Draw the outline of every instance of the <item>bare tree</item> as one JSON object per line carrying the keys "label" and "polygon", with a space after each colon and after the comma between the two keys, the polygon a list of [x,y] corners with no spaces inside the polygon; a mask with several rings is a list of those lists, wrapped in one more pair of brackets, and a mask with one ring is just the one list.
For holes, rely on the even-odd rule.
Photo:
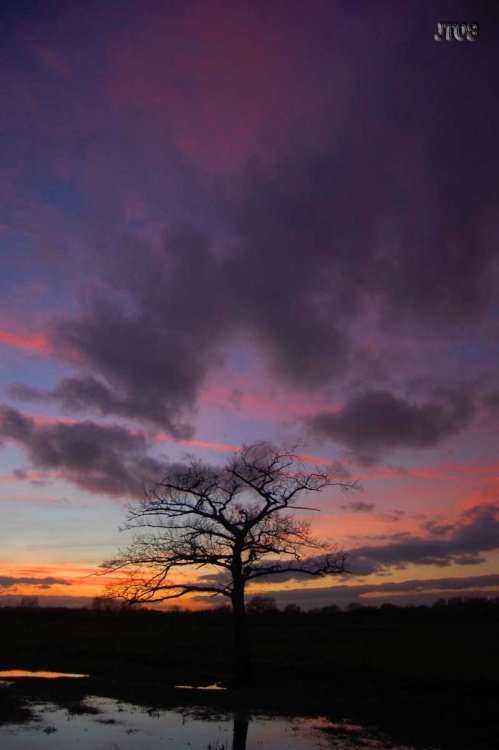
{"label": "bare tree", "polygon": [[247,585],[266,576],[282,574],[320,576],[345,573],[345,556],[329,544],[314,537],[310,530],[310,522],[296,518],[296,511],[317,510],[300,505],[302,496],[336,485],[343,491],[353,490],[357,485],[344,479],[340,470],[306,472],[299,456],[293,451],[280,450],[264,442],[242,447],[222,468],[210,467],[196,461],[177,467],[172,466],[163,480],[129,511],[124,529],[139,529],[128,547],[120,550],[115,558],[104,563],[102,567],[117,574],[117,581],[109,587],[109,594],[131,603],[172,600],[192,593],[227,596],[232,604],[237,680],[243,682],[251,680],[251,655],[245,611],[245,593]]}

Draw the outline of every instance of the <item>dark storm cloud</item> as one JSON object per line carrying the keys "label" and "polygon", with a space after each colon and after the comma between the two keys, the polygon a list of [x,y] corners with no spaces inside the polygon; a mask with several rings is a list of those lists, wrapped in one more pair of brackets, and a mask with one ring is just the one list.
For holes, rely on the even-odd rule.
{"label": "dark storm cloud", "polygon": [[[49,391],[17,383],[12,384],[7,388],[9,396],[22,401],[59,402],[64,409],[77,412],[84,412],[90,409],[105,414],[115,414],[132,417],[137,416],[137,404],[132,403],[129,397],[119,395],[103,382],[90,375],[63,378],[53,390]],[[178,428],[181,434],[182,428]],[[175,431],[172,424],[171,429]]]}
{"label": "dark storm cloud", "polygon": [[133,434],[119,426],[101,426],[89,421],[81,422],[38,425],[34,420],[2,404],[0,410],[0,438],[10,439],[18,443],[25,449],[30,462],[34,467],[61,472],[64,477],[86,491],[117,496],[141,494],[144,484],[161,477],[162,467],[158,461],[147,454],[147,441],[143,434]]}
{"label": "dark storm cloud", "polygon": [[0,576],[0,588],[8,589],[20,585],[30,585],[42,589],[47,589],[54,585],[60,585],[71,586],[70,582],[64,579],[51,577],[40,578],[16,576]]}
{"label": "dark storm cloud", "polygon": [[34,420],[5,405],[0,405],[0,437],[4,437],[10,439],[23,443],[28,442],[32,434],[34,426]]}
{"label": "dark storm cloud", "polygon": [[[490,197],[497,193],[498,153],[494,143],[497,103],[489,98],[494,74],[491,47],[478,54],[467,49],[462,57],[450,56],[431,40],[429,18],[411,19],[411,40],[398,28],[394,39],[381,34],[378,50],[375,18],[364,52],[352,61],[361,82],[369,74],[369,86],[352,86],[350,100],[330,108],[331,137],[324,137],[318,149],[295,154],[252,174],[237,214],[240,245],[228,269],[242,317],[266,353],[274,371],[295,386],[316,386],[340,375],[365,352],[354,327],[367,317],[377,315],[387,333],[411,335],[415,330],[436,339],[451,331],[456,335],[464,323],[478,324],[494,296],[497,264]],[[447,82],[460,74],[472,92],[465,102],[454,94]],[[477,116],[485,104],[494,117]]]}
{"label": "dark storm cloud", "polygon": [[317,386],[346,369],[350,346],[344,325],[356,304],[357,295],[348,274],[340,274],[341,258],[335,257],[334,244],[328,217],[322,215],[325,185],[333,180],[326,153],[312,157],[306,155],[296,164],[283,163],[274,174],[260,174],[253,177],[236,218],[237,228],[241,238],[238,250],[228,263],[226,271],[229,287],[238,291],[233,303],[242,325],[250,329],[267,356],[274,372],[298,387]]}
{"label": "dark storm cloud", "polygon": [[53,332],[55,346],[71,352],[82,364],[106,379],[107,384],[92,375],[67,379],[60,384],[52,395],[68,405],[83,408],[93,405],[102,411],[143,418],[158,424],[177,437],[188,437],[192,431],[183,421],[183,414],[194,406],[199,389],[211,367],[219,361],[226,331],[231,325],[231,318],[225,309],[216,260],[206,237],[184,224],[171,230],[160,248],[128,238],[94,259],[104,280],[93,291],[90,304],[79,319],[56,322]]}
{"label": "dark storm cloud", "polygon": [[485,394],[482,399],[482,405],[487,409],[494,413],[499,413],[499,390],[495,391],[492,391]]}
{"label": "dark storm cloud", "polygon": [[336,441],[355,451],[361,456],[375,455],[380,449],[401,447],[424,448],[436,445],[449,436],[457,434],[465,429],[470,423],[474,413],[474,408],[469,398],[464,396],[450,397],[445,401],[414,404],[385,391],[372,391],[353,397],[338,413],[321,412],[307,419],[306,423],[309,431],[315,437],[326,438]]}
{"label": "dark storm cloud", "polygon": [[[249,146],[247,166],[212,182],[220,187],[206,196],[206,210],[195,211],[195,221],[201,226],[208,215],[221,217],[217,241],[187,224],[171,224],[165,241],[160,246],[124,237],[115,247],[101,245],[93,256],[84,308],[78,318],[55,321],[50,341],[59,355],[68,357],[81,372],[59,384],[51,394],[68,408],[89,409],[152,421],[177,437],[187,437],[200,390],[231,344],[252,341],[274,377],[287,386],[306,389],[339,384],[347,391],[355,378],[369,391],[375,369],[404,385],[416,367],[423,367],[432,379],[446,378],[447,361],[429,356],[425,348],[470,334],[486,336],[482,322],[497,289],[496,220],[493,213],[499,173],[496,128],[499,104],[494,96],[497,52],[489,39],[455,45],[433,42],[434,19],[430,10],[394,4],[352,15],[346,7],[320,3],[308,19],[292,8],[281,26],[290,64],[308,60],[323,103],[312,125],[300,108],[309,91],[297,81],[292,121],[278,119],[279,133],[268,137],[275,146],[256,159]],[[312,428],[366,454],[399,446],[428,448],[468,427],[471,407],[448,400],[412,404],[386,386],[386,392],[351,398],[339,415],[315,415]],[[395,357],[397,342],[412,342],[411,361]],[[280,11],[267,9],[266,28],[272,27]],[[263,37],[263,46],[275,44],[272,35]],[[232,101],[224,102],[230,122]],[[118,174],[126,172],[126,152]],[[459,80],[460,94],[450,82]],[[203,122],[190,125],[202,131]]]}

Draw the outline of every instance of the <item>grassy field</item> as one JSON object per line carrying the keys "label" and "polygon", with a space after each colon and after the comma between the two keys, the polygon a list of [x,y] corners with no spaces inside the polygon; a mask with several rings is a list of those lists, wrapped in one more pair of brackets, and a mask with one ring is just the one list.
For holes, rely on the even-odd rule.
{"label": "grassy field", "polygon": [[[238,705],[281,712],[347,717],[374,724],[407,741],[452,748],[490,748],[499,728],[495,715],[499,668],[499,653],[496,612],[484,617],[460,616],[402,618],[389,612],[380,617],[360,614],[324,616],[269,614],[249,618],[257,676],[256,687],[203,698],[227,707]],[[227,615],[99,612],[88,610],[0,609],[0,668],[44,669],[87,673],[99,678],[111,693],[127,691],[151,703],[179,701],[174,684],[202,684],[231,678],[231,621]],[[38,690],[55,690],[55,686],[38,686]]]}

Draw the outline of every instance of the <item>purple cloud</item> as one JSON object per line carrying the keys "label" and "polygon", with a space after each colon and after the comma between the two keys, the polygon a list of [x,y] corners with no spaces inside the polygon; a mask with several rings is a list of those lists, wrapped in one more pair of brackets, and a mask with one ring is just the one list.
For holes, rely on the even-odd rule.
{"label": "purple cloud", "polygon": [[361,501],[355,501],[341,506],[344,510],[356,513],[364,513],[364,512],[368,513],[372,511],[375,507],[375,503],[368,503]]}
{"label": "purple cloud", "polygon": [[68,586],[72,585],[71,582],[65,579],[52,577],[48,576],[48,577],[39,578],[19,576],[0,576],[0,588],[7,589],[20,585],[30,585],[42,589],[47,589],[54,585],[61,585]]}
{"label": "purple cloud", "polygon": [[93,406],[105,413],[112,412],[153,422],[177,437],[189,437],[193,431],[182,419],[194,407],[199,390],[211,368],[220,361],[227,333],[231,326],[231,317],[224,305],[217,262],[207,237],[185,224],[172,228],[161,247],[128,238],[96,260],[102,281],[92,292],[88,306],[78,319],[55,321],[52,332],[54,346],[76,357],[92,374],[64,380],[50,396],[78,408]]}
{"label": "purple cloud", "polygon": [[34,467],[61,472],[65,478],[84,490],[116,496],[141,494],[145,483],[148,487],[155,478],[159,479],[163,470],[162,464],[147,453],[148,442],[143,433],[133,433],[121,427],[97,425],[91,421],[37,425],[34,420],[7,406],[0,405],[0,438],[9,439],[21,445],[26,451],[28,459]]}
{"label": "purple cloud", "polygon": [[[313,434],[334,438],[366,458],[395,447],[431,447],[470,427],[472,406],[464,399],[431,396],[433,386],[489,369],[469,351],[472,346],[484,353],[494,337],[488,317],[497,298],[498,264],[494,207],[498,169],[494,89],[497,52],[485,37],[450,56],[432,38],[433,15],[394,3],[359,14],[319,1],[314,14],[268,8],[263,16],[246,9],[241,17],[220,9],[207,17],[191,13],[147,19],[131,6],[123,11],[137,33],[118,43],[107,17],[92,9],[77,22],[104,29],[98,74],[85,54],[87,70],[67,102],[77,129],[69,138],[64,194],[74,189],[72,209],[82,211],[80,235],[100,237],[88,256],[81,308],[76,314],[56,313],[49,336],[55,352],[78,370],[45,395],[67,408],[119,415],[154,423],[178,438],[191,436],[200,390],[225,358],[247,345],[279,385],[290,390],[319,390],[347,405],[337,416],[319,413],[312,422]],[[151,226],[168,225],[164,240],[155,242],[124,235],[114,243],[108,239],[115,226],[135,227],[118,212],[122,203],[147,237]],[[74,76],[71,10],[60,21],[67,26],[66,51],[52,51],[52,60],[63,59]],[[87,104],[96,95],[108,104],[97,125]],[[210,47],[211,58],[193,43],[192,27]],[[57,130],[48,141],[54,162],[59,142],[67,142]],[[224,49],[234,57],[234,76],[225,76]],[[219,35],[218,13],[236,34]],[[96,213],[101,221],[88,233],[81,228]],[[35,398],[38,392],[17,386],[14,395]],[[459,80],[466,97],[457,97],[448,80]],[[420,383],[416,400],[407,400],[415,382]],[[8,112],[18,88],[11,83]],[[279,22],[282,40],[269,32]],[[453,340],[453,358],[444,347]],[[48,103],[50,122],[58,120]],[[25,133],[13,120],[12,131]],[[23,168],[31,175],[31,160]]]}
{"label": "purple cloud", "polygon": [[378,546],[366,545],[351,551],[349,567],[353,574],[364,575],[393,568],[404,568],[411,564],[444,567],[454,564],[467,564],[474,565],[484,561],[483,555],[487,552],[499,549],[499,505],[491,504],[476,507],[462,515],[454,525],[449,524],[444,527],[426,528],[432,533],[427,537],[406,536],[398,541],[392,541]]}
{"label": "purple cloud", "polygon": [[[391,535],[386,543],[376,545],[370,544],[348,550],[347,566],[350,574],[356,577],[403,569],[410,565],[432,565],[438,567],[447,567],[455,564],[476,565],[485,561],[484,554],[499,549],[499,504],[479,505],[462,514],[455,524],[449,524],[446,528],[425,526],[430,533],[426,536],[417,536],[406,533]],[[299,574],[281,574],[277,573],[268,576],[265,580],[269,582],[304,578]],[[219,576],[206,575],[207,579]]]}
{"label": "purple cloud", "polygon": [[436,445],[446,438],[459,433],[470,425],[475,409],[468,397],[450,397],[444,401],[434,401],[421,404],[411,403],[385,391],[371,391],[351,398],[338,413],[320,412],[305,420],[310,434],[320,438],[327,438],[338,442],[353,450],[361,457],[376,455],[381,449],[402,447],[425,448]]}

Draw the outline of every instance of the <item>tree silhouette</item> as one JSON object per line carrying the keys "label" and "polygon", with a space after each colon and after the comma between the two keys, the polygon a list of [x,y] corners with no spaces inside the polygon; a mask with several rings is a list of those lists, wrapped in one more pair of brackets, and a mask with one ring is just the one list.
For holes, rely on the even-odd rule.
{"label": "tree silhouette", "polygon": [[244,447],[221,468],[211,467],[195,461],[179,466],[171,466],[167,474],[128,514],[124,529],[138,529],[130,545],[120,550],[115,558],[101,565],[108,572],[120,573],[108,589],[109,595],[131,603],[173,600],[193,593],[224,596],[230,599],[233,617],[236,677],[239,683],[250,681],[252,676],[251,655],[245,608],[246,585],[264,577],[283,573],[311,576],[345,573],[345,555],[326,542],[315,538],[310,531],[310,522],[296,518],[295,510],[317,510],[298,505],[303,496],[334,485],[345,491],[357,488],[356,483],[343,480],[340,469],[306,471],[300,458],[294,451],[280,450],[263,441]]}
{"label": "tree silhouette", "polygon": [[246,605],[246,610],[248,614],[263,614],[274,613],[278,611],[277,603],[274,597],[262,595],[254,595]]}

